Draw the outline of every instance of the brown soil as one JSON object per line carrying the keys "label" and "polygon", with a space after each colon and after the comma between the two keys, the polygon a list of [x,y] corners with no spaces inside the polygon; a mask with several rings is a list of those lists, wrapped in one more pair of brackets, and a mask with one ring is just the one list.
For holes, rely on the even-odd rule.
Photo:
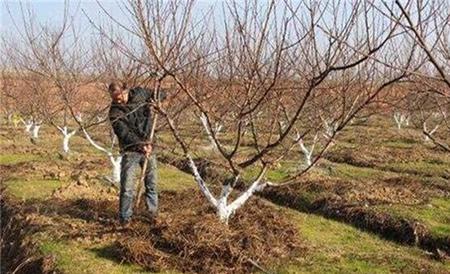
{"label": "brown soil", "polygon": [[33,164],[30,162],[19,162],[21,163],[11,164],[4,164],[0,165],[0,179],[4,181],[5,181],[9,179],[14,176],[17,176],[18,173],[24,172],[32,170]]}
{"label": "brown soil", "polygon": [[[283,192],[287,192],[301,196],[306,192],[321,197],[338,196],[347,203],[363,205],[396,204],[409,204],[407,205],[419,204],[427,202],[430,197],[440,197],[450,195],[448,190],[439,185],[422,182],[409,176],[399,176],[381,180],[376,180],[372,179],[361,182],[338,179],[303,180],[292,187],[282,188],[276,191]],[[200,158],[195,161],[203,178],[210,183],[222,183],[228,179],[226,171],[221,167],[205,159]],[[169,155],[163,155],[158,158],[161,162],[172,165],[185,172],[191,174],[191,171],[186,160]],[[240,181],[236,187],[238,189],[245,189],[245,183]],[[369,166],[361,164],[360,166]]]}
{"label": "brown soil", "polygon": [[377,163],[378,162],[376,162],[378,158],[371,157],[371,155],[364,154],[364,157],[361,157],[362,154],[359,152],[355,152],[351,150],[338,150],[336,151],[331,151],[327,153],[326,152],[325,158],[333,162],[338,163],[344,163],[360,167],[375,167]]}
{"label": "brown soil", "polygon": [[262,195],[270,200],[274,197],[281,196],[297,197],[306,196],[310,198],[310,203],[317,199],[323,198],[338,197],[343,203],[354,205],[369,206],[385,204],[409,204],[407,205],[422,204],[427,202],[430,197],[436,197],[449,195],[447,191],[434,187],[425,187],[423,183],[412,178],[406,177],[392,177],[392,178],[377,181],[373,180],[367,180],[364,182],[359,182],[336,179],[330,179],[302,180],[293,185],[268,189]]}

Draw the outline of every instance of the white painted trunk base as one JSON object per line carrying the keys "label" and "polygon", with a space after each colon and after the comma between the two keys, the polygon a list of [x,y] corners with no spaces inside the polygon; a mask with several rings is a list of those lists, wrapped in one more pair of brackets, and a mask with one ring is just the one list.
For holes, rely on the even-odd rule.
{"label": "white painted trunk base", "polygon": [[38,139],[39,135],[39,131],[41,127],[42,126],[38,124],[34,124],[34,126],[32,128],[31,135],[33,139]]}
{"label": "white painted trunk base", "polygon": [[111,178],[114,184],[120,185],[121,171],[121,166],[122,156],[120,155],[116,157],[115,157],[111,155],[109,157],[112,167],[112,176]]}
{"label": "white painted trunk base", "polygon": [[84,128],[82,130],[90,144],[96,148],[97,149],[105,153],[109,159],[111,164],[112,169],[111,178],[112,183],[118,186],[120,185],[121,169],[121,167],[122,155],[114,156],[114,155],[111,150],[109,150],[101,146],[95,142]]}
{"label": "white painted trunk base", "polygon": [[409,125],[409,121],[410,119],[408,115],[396,112],[395,114],[394,112],[394,120],[396,123],[398,130],[401,130],[403,126],[403,125],[407,126]]}
{"label": "white painted trunk base", "polygon": [[69,131],[66,125],[63,128],[59,127],[58,128],[63,135],[63,138],[62,149],[65,154],[69,153],[70,151],[69,140],[70,142],[71,137],[73,137],[77,131],[78,130]]}
{"label": "white painted trunk base", "polygon": [[25,127],[25,131],[28,133],[30,133],[33,126],[33,122],[29,121],[28,121],[24,123]]}
{"label": "white painted trunk base", "polygon": [[423,125],[423,131],[427,133],[428,135],[427,135],[425,133],[424,139],[425,137],[425,142],[429,142],[430,140],[429,135],[428,137],[429,134],[431,137],[434,134],[439,127],[439,125],[436,125],[430,132],[427,127],[426,122],[424,122]]}
{"label": "white painted trunk base", "polygon": [[308,148],[305,144],[303,140],[300,135],[301,134],[297,134],[297,138],[296,139],[301,151],[304,156],[304,163],[303,165],[307,168],[311,166],[312,164],[312,157],[315,147],[316,144],[318,140],[318,134],[315,135],[312,145]]}
{"label": "white painted trunk base", "polygon": [[[210,203],[216,208],[216,212],[220,221],[226,224],[228,224],[230,218],[238,208],[239,210],[245,203],[256,191],[260,191],[267,185],[272,184],[269,182],[261,182],[264,175],[266,171],[262,171],[256,180],[252,184],[250,187],[231,203],[228,203],[228,198],[233,188],[229,185],[223,185],[220,197],[217,200],[211,193],[202,177],[200,175],[196,165],[191,156],[187,154],[189,165],[194,175],[195,180],[197,183],[201,191]],[[234,178],[236,182],[239,178]]]}
{"label": "white painted trunk base", "polygon": [[325,131],[323,135],[324,135],[325,138],[330,139],[332,138],[336,131],[338,127],[338,121],[334,122],[328,119],[322,119]]}

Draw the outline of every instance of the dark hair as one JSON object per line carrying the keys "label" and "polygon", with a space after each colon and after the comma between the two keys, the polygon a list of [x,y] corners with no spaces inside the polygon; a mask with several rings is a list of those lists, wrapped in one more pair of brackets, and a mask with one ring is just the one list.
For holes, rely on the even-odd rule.
{"label": "dark hair", "polygon": [[111,93],[118,89],[122,90],[126,89],[126,84],[120,84],[117,82],[112,82],[109,84],[108,91]]}

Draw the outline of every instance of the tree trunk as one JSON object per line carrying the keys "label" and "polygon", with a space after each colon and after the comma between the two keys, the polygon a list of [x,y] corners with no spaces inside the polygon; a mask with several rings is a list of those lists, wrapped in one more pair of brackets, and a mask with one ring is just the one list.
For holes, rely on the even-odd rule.
{"label": "tree trunk", "polygon": [[119,186],[120,185],[121,171],[121,164],[122,156],[117,156],[115,159],[114,156],[110,155],[109,158],[111,162],[112,166],[112,178],[111,178],[113,183]]}

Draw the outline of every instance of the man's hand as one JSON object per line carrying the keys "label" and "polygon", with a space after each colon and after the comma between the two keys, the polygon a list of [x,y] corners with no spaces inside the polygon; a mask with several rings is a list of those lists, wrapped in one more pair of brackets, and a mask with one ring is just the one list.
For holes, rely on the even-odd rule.
{"label": "man's hand", "polygon": [[151,154],[152,150],[152,145],[150,144],[145,144],[143,147],[143,151],[147,157],[148,156]]}

